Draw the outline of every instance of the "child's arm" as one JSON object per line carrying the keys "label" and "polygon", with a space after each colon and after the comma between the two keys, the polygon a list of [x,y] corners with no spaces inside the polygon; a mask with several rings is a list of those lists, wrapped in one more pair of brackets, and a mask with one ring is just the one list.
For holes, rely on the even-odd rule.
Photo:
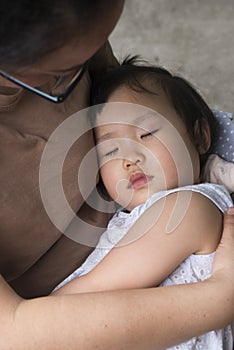
{"label": "child's arm", "polygon": [[[177,199],[178,193],[171,194],[165,199],[155,203],[144,213],[115,248],[88,274],[72,281],[64,286],[55,293],[60,294],[64,294],[82,292],[121,289],[140,288],[156,286],[168,276],[185,258],[194,253],[204,254],[213,252],[216,248],[219,241],[222,228],[222,215],[216,206],[208,199],[202,195],[185,191],[187,192],[179,192],[180,200],[182,199],[183,203],[188,203],[186,211],[181,222],[171,233],[167,233],[167,229],[170,217]],[[151,218],[155,219],[159,215],[157,222],[150,222]]]}

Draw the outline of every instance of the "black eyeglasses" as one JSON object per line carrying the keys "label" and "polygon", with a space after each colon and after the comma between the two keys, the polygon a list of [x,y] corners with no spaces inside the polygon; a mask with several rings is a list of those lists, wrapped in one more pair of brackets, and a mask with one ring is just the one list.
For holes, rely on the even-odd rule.
{"label": "black eyeglasses", "polygon": [[62,76],[58,77],[52,87],[50,92],[46,92],[37,88],[31,86],[0,70],[0,76],[1,76],[19,86],[46,99],[55,103],[60,103],[64,101],[70,94],[80,81],[87,69],[89,61],[86,61],[82,67],[82,68],[75,72],[74,75],[68,74],[70,75]]}

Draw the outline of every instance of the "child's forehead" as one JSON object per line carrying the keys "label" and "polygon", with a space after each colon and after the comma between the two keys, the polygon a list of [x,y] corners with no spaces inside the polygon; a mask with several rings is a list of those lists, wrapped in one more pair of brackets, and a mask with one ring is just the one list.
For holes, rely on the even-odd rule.
{"label": "child's forehead", "polygon": [[157,95],[149,93],[137,93],[132,91],[128,94],[125,88],[126,93],[120,93],[120,91],[115,94],[113,94],[107,103],[103,104],[101,111],[96,114],[96,120],[95,122],[96,126],[105,124],[110,123],[129,123],[137,126],[145,123],[151,121],[167,121],[172,122],[178,118],[178,116],[174,108],[168,100],[166,96],[164,95],[157,96]]}
{"label": "child's forehead", "polygon": [[107,131],[128,130],[130,131],[131,128],[144,129],[150,129],[153,125],[158,126],[163,124],[163,117],[153,111],[146,111],[146,113],[129,113],[129,112],[125,115],[117,113],[109,113],[104,116],[100,115],[96,123],[95,129],[101,132]]}
{"label": "child's forehead", "polygon": [[142,108],[144,106],[131,105],[124,103],[124,106],[122,103],[117,105],[112,104],[102,111],[97,117],[96,122],[96,126],[99,126],[112,124],[118,125],[118,124],[138,126],[148,121],[154,121],[164,119],[160,114],[153,110]]}

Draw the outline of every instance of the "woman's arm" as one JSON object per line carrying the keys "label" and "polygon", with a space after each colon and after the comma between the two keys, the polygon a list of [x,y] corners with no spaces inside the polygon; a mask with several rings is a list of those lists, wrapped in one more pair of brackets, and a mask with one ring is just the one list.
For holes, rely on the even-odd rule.
{"label": "woman's arm", "polygon": [[135,290],[46,297],[30,300],[22,300],[15,295],[1,277],[0,282],[0,321],[1,327],[0,348],[6,350],[23,350],[27,349],[34,350],[71,350],[79,348],[83,350],[100,349],[120,349],[120,344],[124,345],[124,349],[162,349],[213,329],[221,328],[234,321],[234,207],[233,216],[225,216],[225,227],[222,240],[217,251],[215,259],[213,277],[203,282],[193,284],[142,290]]}

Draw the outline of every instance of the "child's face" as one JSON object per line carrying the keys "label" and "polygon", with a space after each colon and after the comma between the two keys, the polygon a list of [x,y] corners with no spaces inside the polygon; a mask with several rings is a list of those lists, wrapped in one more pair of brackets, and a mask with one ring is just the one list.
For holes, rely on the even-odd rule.
{"label": "child's face", "polygon": [[95,131],[97,142],[97,149],[101,175],[106,188],[113,200],[130,211],[136,206],[145,202],[153,193],[164,190],[199,182],[199,156],[183,122],[170,105],[165,95],[158,96],[147,93],[137,93],[126,87],[121,87],[112,95],[97,118]]}

